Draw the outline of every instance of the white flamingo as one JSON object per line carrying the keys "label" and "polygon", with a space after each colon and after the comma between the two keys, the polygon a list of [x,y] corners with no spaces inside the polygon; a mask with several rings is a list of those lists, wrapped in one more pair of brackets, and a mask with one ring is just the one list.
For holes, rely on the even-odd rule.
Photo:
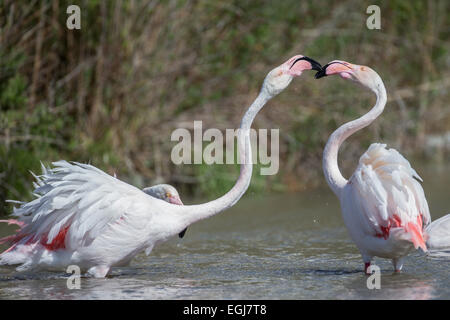
{"label": "white flamingo", "polygon": [[90,165],[61,161],[54,163],[54,167],[37,179],[35,193],[37,198],[27,203],[21,203],[20,208],[15,208],[14,213],[22,227],[14,237],[12,246],[0,255],[0,265],[18,265],[17,271],[35,269],[53,269],[62,270],[69,265],[77,265],[83,270],[96,277],[105,277],[112,267],[126,265],[135,255],[144,250],[148,256],[154,246],[181,232],[188,226],[195,222],[212,216],[234,205],[246,191],[251,180],[252,168],[250,140],[250,128],[254,118],[267,101],[285,89],[295,76],[300,76],[304,70],[320,70],[320,64],[307,57],[297,55],[269,72],[256,99],[243,116],[238,137],[239,153],[244,156],[244,163],[241,167],[238,180],[230,191],[218,199],[199,205],[177,205],[152,197],[133,186],[119,180]]}
{"label": "white flamingo", "polygon": [[424,230],[431,220],[428,205],[421,185],[418,181],[422,180],[404,157],[394,149],[387,149],[385,144],[373,143],[361,157],[358,166],[348,181],[343,177],[338,166],[338,151],[342,143],[351,135],[372,123],[382,112],[386,103],[386,90],[382,80],[376,72],[369,67],[352,64],[344,61],[335,60],[326,65],[316,74],[316,78],[337,74],[343,78],[355,81],[374,92],[377,98],[375,106],[365,115],[341,126],[331,135],[325,147],[323,155],[323,168],[326,180],[330,187],[340,200],[344,222],[352,239],[356,244],[363,258],[366,272],[374,256],[391,259],[396,272],[401,271],[403,264],[403,259],[411,250],[421,248],[424,252],[428,251],[425,243],[427,236]]}

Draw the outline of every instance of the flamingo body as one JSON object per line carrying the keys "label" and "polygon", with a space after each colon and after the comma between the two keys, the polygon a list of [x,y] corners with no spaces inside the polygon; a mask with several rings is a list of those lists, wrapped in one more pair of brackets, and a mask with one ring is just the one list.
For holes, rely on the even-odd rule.
{"label": "flamingo body", "polygon": [[167,202],[150,196],[137,188],[119,180],[90,165],[77,163],[71,164],[65,161],[54,162],[54,168],[46,170],[42,176],[38,178],[35,193],[38,197],[13,211],[24,225],[17,234],[13,236],[13,246],[0,255],[0,264],[22,264],[18,268],[19,272],[30,269],[60,269],[68,265],[74,264],[85,270],[95,267],[90,273],[96,274],[98,269],[108,272],[110,267],[128,264],[132,257],[139,252],[145,250],[148,255],[154,245],[183,230],[187,226],[178,216],[175,210],[167,210]]}
{"label": "flamingo body", "polygon": [[392,259],[395,263],[412,250],[420,247],[423,251],[427,251],[424,229],[431,221],[427,202],[422,187],[419,182],[420,178],[404,157],[394,149],[387,149],[385,144],[373,143],[361,157],[357,168],[344,188],[340,198],[342,208],[343,218],[350,235],[362,254],[364,262],[368,264],[373,256]]}
{"label": "flamingo body", "polygon": [[316,74],[316,78],[332,75],[339,75],[343,78],[360,84],[375,93],[377,100],[375,104],[369,112],[359,118],[342,125],[331,135],[324,149],[323,162],[324,173],[328,184],[340,201],[344,221],[351,237],[360,251],[365,265],[366,273],[371,260],[375,256],[392,259],[395,271],[401,271],[404,258],[411,250],[421,248],[425,253],[427,250],[426,242],[428,237],[425,228],[430,224],[431,220],[427,202],[422,187],[418,181],[422,180],[406,159],[394,149],[387,149],[385,144],[373,143],[361,157],[357,168],[349,180],[345,179],[340,172],[337,159],[339,148],[346,139],[354,133],[368,126],[383,112],[387,99],[386,89],[380,76],[370,67],[357,65],[342,61],[336,60],[327,64]]}

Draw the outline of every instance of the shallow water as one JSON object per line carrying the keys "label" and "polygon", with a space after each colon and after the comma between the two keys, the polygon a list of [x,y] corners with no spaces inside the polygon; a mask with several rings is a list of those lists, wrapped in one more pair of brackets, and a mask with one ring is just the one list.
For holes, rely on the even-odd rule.
{"label": "shallow water", "polygon": [[[341,217],[338,201],[327,188],[289,195],[259,196],[249,194],[232,209],[190,227],[183,239],[175,238],[155,248],[150,256],[138,255],[127,268],[115,268],[107,279],[81,278],[81,289],[68,289],[66,284],[68,277],[65,273],[18,273],[12,268],[0,267],[0,299],[450,299],[450,278],[449,261],[430,259],[417,252],[407,257],[402,274],[394,274],[390,261],[376,257],[374,263],[381,267],[381,289],[368,290],[366,283],[367,278],[362,271],[363,266],[361,258],[355,246],[349,238]],[[449,196],[450,176],[445,167],[435,168],[430,166],[417,170],[425,180],[424,185],[433,220],[450,212],[450,200]],[[0,235],[10,234],[14,227],[1,224]]]}

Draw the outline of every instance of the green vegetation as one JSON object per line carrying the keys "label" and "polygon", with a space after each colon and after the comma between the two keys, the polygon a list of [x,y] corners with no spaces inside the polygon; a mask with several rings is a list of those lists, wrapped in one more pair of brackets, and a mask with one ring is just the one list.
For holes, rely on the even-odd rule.
{"label": "green vegetation", "polygon": [[[450,131],[449,93],[450,79],[449,47],[450,3],[446,1],[304,1],[292,0],[280,1],[114,1],[2,0],[0,8],[0,215],[11,211],[4,203],[5,199],[31,200],[31,170],[39,173],[40,161],[46,164],[59,159],[88,162],[139,186],[163,181],[174,184],[186,195],[213,198],[226,191],[233,183],[238,174],[237,166],[173,165],[170,160],[171,147],[170,134],[176,128],[202,119],[204,129],[215,127],[221,129],[238,127],[243,111],[255,97],[267,71],[296,54],[305,54],[323,63],[336,59],[372,66],[383,78],[388,89],[389,101],[384,115],[364,132],[354,135],[341,154],[342,165],[347,172],[354,167],[359,156],[372,141],[384,141],[408,156],[430,156],[428,160],[449,163],[448,150],[426,153],[427,136],[442,135]],[[306,73],[258,114],[254,128],[280,128],[280,171],[277,176],[263,177],[255,175],[251,187],[254,192],[297,191],[323,182],[320,159],[323,147],[330,133],[339,125],[367,111],[373,101],[371,94],[337,78],[315,81],[312,73]],[[381,6],[382,30],[368,30],[366,9],[371,3]],[[81,6],[81,30],[68,30],[66,9],[71,3]]]}

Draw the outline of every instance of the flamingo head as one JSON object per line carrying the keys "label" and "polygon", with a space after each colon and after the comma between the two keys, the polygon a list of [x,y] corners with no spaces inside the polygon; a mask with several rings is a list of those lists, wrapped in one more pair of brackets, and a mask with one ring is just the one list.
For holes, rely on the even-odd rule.
{"label": "flamingo head", "polygon": [[331,75],[338,75],[345,79],[351,80],[360,84],[372,90],[378,86],[381,81],[381,79],[375,71],[369,67],[360,65],[352,64],[346,61],[334,60],[323,66],[322,70],[318,71],[315,76],[316,79]]}
{"label": "flamingo head", "polygon": [[[172,204],[179,205],[183,205],[183,204],[177,191],[174,187],[168,184],[160,184],[150,187],[144,188],[143,191],[151,196],[162,200]],[[187,230],[187,227],[180,232],[179,233],[179,238],[183,238]]]}
{"label": "flamingo head", "polygon": [[301,55],[297,55],[286,61],[286,62],[270,71],[266,77],[264,81],[263,88],[270,96],[274,96],[278,94],[286,88],[290,83],[294,77],[301,75],[304,70],[315,70],[320,72],[322,69],[321,64],[308,57]]}
{"label": "flamingo head", "polygon": [[177,191],[173,186],[166,184],[161,184],[143,189],[144,192],[154,197],[165,201],[170,203],[179,205],[183,205],[183,204]]}

